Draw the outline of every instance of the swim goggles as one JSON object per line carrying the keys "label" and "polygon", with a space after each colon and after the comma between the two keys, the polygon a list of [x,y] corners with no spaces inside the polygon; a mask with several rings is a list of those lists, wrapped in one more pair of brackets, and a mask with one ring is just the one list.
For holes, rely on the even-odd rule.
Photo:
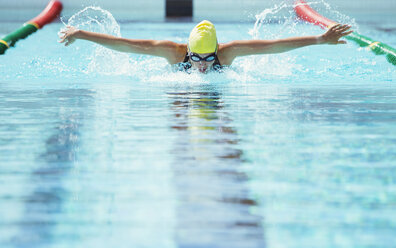
{"label": "swim goggles", "polygon": [[189,56],[192,61],[197,62],[203,61],[210,62],[214,61],[216,57],[216,53],[211,54],[203,58],[199,56],[200,55],[194,53],[190,53]]}

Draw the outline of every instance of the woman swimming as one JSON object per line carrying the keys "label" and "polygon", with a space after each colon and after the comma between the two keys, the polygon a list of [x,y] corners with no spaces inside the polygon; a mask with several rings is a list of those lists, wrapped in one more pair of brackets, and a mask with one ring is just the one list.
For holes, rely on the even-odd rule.
{"label": "woman swimming", "polygon": [[146,54],[165,58],[172,65],[181,65],[184,70],[190,69],[197,70],[203,74],[211,70],[216,70],[222,66],[230,66],[236,57],[251,55],[280,53],[306,46],[320,44],[346,44],[346,41],[339,39],[353,32],[349,30],[351,26],[338,24],[331,27],[328,31],[321,35],[315,36],[295,37],[273,40],[237,40],[226,43],[218,44],[215,26],[211,22],[204,20],[195,26],[192,30],[189,37],[188,44],[182,44],[164,40],[129,39],[98,33],[81,30],[68,26],[66,30],[59,32],[62,34],[59,42],[63,43],[67,46],[71,44],[77,39],[87,40],[94,42],[111,49],[123,52],[142,54]]}

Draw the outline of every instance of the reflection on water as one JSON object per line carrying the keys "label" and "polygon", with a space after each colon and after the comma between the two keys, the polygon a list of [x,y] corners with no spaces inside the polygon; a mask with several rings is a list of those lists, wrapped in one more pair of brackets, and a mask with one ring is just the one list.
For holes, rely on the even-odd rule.
{"label": "reflection on water", "polygon": [[[386,87],[351,87],[303,85],[250,85],[244,88],[211,85],[204,88],[195,85],[192,92],[179,89],[164,95],[171,87],[147,87],[121,83],[117,88],[114,83],[98,85],[94,90],[68,90],[0,91],[0,157],[0,184],[0,222],[0,247],[159,247],[163,248],[188,247],[311,247],[317,244],[321,247],[391,247],[395,240],[395,167],[395,125],[396,115],[394,106],[395,92]],[[371,239],[361,239],[362,235]]]}
{"label": "reflection on water", "polygon": [[49,91],[50,98],[60,99],[54,108],[56,112],[54,116],[54,128],[48,131],[54,133],[45,140],[45,151],[37,158],[38,166],[30,172],[27,183],[26,194],[23,199],[24,205],[24,210],[18,223],[19,231],[15,236],[11,238],[13,243],[16,247],[48,247],[57,237],[55,231],[61,217],[64,212],[63,205],[69,196],[68,190],[64,187],[63,182],[71,170],[76,159],[76,155],[79,145],[79,129],[81,125],[83,114],[79,111],[64,111],[73,106],[83,110],[85,104],[80,97],[85,96],[89,92],[83,91],[83,92],[72,90]]}
{"label": "reflection on water", "polygon": [[170,106],[173,112],[172,128],[177,132],[173,152],[175,156],[174,167],[174,182],[176,186],[178,198],[176,241],[180,247],[266,247],[263,239],[262,218],[251,213],[250,208],[257,205],[254,199],[250,198],[246,185],[247,175],[238,171],[238,167],[243,161],[243,152],[238,146],[239,138],[219,93],[215,91],[178,92],[167,93],[172,102]]}

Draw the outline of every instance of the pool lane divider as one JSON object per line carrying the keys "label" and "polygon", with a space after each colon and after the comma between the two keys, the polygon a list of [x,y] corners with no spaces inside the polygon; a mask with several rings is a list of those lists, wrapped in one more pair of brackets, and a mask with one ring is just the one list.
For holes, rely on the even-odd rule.
{"label": "pool lane divider", "polygon": [[57,0],[51,0],[48,4],[44,10],[35,18],[27,22],[21,27],[4,37],[0,41],[0,54],[4,54],[7,49],[15,45],[18,40],[23,39],[40,29],[45,25],[51,23],[61,12],[63,7],[61,2]]}
{"label": "pool lane divider", "polygon": [[[355,42],[361,47],[366,47],[377,55],[385,55],[388,62],[396,66],[396,49],[388,45],[378,41],[376,41],[368,37],[362,35],[356,32],[354,32],[344,38]],[[296,0],[295,3],[294,9],[298,17],[306,21],[319,26],[323,28],[330,28],[338,23],[329,19],[324,17],[314,10],[303,0]]]}

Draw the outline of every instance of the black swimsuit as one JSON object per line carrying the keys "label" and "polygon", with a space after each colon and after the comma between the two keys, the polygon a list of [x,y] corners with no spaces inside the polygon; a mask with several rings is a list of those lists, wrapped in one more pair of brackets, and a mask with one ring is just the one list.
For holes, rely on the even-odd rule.
{"label": "black swimsuit", "polygon": [[[192,66],[190,62],[189,61],[189,56],[187,52],[183,61],[183,62],[176,64],[175,67],[177,71],[184,71],[190,73],[191,71]],[[222,72],[223,67],[224,68],[220,63],[218,58],[216,54],[215,56],[215,60],[212,66],[212,70],[216,71],[217,72]]]}

